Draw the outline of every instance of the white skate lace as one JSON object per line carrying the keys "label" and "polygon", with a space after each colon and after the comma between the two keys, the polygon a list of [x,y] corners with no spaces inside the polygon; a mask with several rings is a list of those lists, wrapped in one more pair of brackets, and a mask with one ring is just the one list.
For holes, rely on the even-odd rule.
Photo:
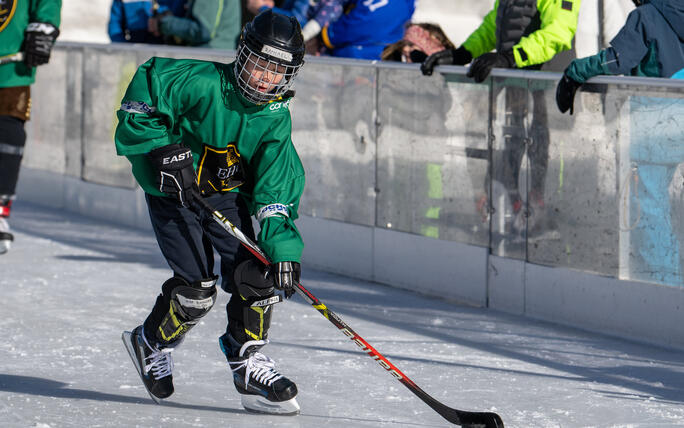
{"label": "white skate lace", "polygon": [[[275,370],[275,362],[270,358],[259,352],[254,352],[246,359],[238,363],[230,363],[231,369],[234,372],[245,367],[245,385],[249,384],[250,375],[257,381],[268,386],[282,377],[284,377]],[[242,346],[240,356],[248,347],[256,345],[264,345],[268,341],[248,341]]]}
{"label": "white skate lace", "polygon": [[169,347],[160,349],[155,348],[149,345],[144,335],[141,330],[141,336],[145,344],[145,345],[154,352],[144,359],[149,360],[149,364],[146,364],[144,368],[145,374],[151,371],[155,379],[159,379],[172,374],[173,368],[173,361],[170,353],[175,349],[173,347]]}

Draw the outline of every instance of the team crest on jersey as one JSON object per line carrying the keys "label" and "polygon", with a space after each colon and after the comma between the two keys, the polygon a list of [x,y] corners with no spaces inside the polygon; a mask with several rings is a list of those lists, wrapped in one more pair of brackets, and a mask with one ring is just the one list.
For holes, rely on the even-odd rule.
{"label": "team crest on jersey", "polygon": [[203,153],[198,169],[198,180],[200,191],[204,196],[219,192],[227,192],[244,183],[244,176],[240,159],[240,155],[234,144],[229,144],[224,148],[218,148],[205,145]]}
{"label": "team crest on jersey", "polygon": [[2,32],[7,26],[11,20],[15,12],[17,6],[18,0],[0,0],[0,32]]}

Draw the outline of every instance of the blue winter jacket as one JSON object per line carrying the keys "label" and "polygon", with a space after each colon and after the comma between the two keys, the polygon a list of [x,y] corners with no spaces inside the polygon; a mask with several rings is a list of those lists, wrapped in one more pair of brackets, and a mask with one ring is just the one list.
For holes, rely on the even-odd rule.
{"label": "blue winter jacket", "polygon": [[163,43],[162,37],[155,37],[147,31],[148,20],[153,14],[153,8],[155,3],[159,4],[156,13],[161,14],[169,11],[175,16],[184,16],[186,12],[185,5],[188,0],[157,0],[156,2],[152,0],[113,0],[110,12],[110,19],[108,25],[108,33],[112,42],[157,43]]}
{"label": "blue winter jacket", "polygon": [[614,75],[618,74],[653,77],[679,77],[684,71],[684,0],[645,0],[643,5],[637,8],[630,13],[624,26],[610,43],[610,47],[593,56],[574,60],[566,70],[566,74],[579,83],[583,83],[591,77],[602,74]]}
{"label": "blue winter jacket", "polygon": [[406,24],[410,21],[415,9],[415,0],[352,0],[346,6],[347,12],[338,19],[321,30],[321,37],[327,48],[331,50],[333,56],[380,60],[382,51],[385,47],[400,40],[403,36]]}
{"label": "blue winter jacket", "polygon": [[[291,16],[296,18],[302,27],[307,21],[308,12],[311,6],[310,4],[310,0],[285,0],[281,5],[281,7],[276,7],[272,8],[274,12],[288,16]],[[264,5],[258,12],[262,12],[270,8]]]}

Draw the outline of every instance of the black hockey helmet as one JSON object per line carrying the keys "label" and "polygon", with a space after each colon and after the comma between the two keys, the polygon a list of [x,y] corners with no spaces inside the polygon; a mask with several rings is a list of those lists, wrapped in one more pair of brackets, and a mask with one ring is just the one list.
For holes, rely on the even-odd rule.
{"label": "black hockey helmet", "polygon": [[236,65],[236,78],[239,90],[246,99],[256,104],[263,104],[282,96],[290,87],[296,74],[304,63],[305,47],[300,25],[294,17],[289,17],[276,13],[269,9],[257,16],[244,27],[238,47]]}

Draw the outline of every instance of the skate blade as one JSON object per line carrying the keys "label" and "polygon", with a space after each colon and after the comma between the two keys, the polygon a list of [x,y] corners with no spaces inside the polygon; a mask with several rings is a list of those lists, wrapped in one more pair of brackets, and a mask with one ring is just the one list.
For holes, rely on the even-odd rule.
{"label": "skate blade", "polygon": [[295,397],[283,402],[273,402],[268,400],[261,396],[244,394],[241,397],[242,405],[248,412],[264,414],[285,415],[297,415],[300,411],[300,407]]}
{"label": "skate blade", "polygon": [[[135,367],[144,386],[145,386],[142,368],[139,363],[135,354],[135,350],[132,343],[132,332],[128,331],[124,331],[121,337],[127,351]],[[162,399],[156,397],[145,387],[146,390],[152,399],[157,404],[161,404]]]}
{"label": "skate blade", "polygon": [[11,241],[5,240],[1,240],[0,243],[0,254],[4,254],[8,252],[10,250],[11,246]]}

